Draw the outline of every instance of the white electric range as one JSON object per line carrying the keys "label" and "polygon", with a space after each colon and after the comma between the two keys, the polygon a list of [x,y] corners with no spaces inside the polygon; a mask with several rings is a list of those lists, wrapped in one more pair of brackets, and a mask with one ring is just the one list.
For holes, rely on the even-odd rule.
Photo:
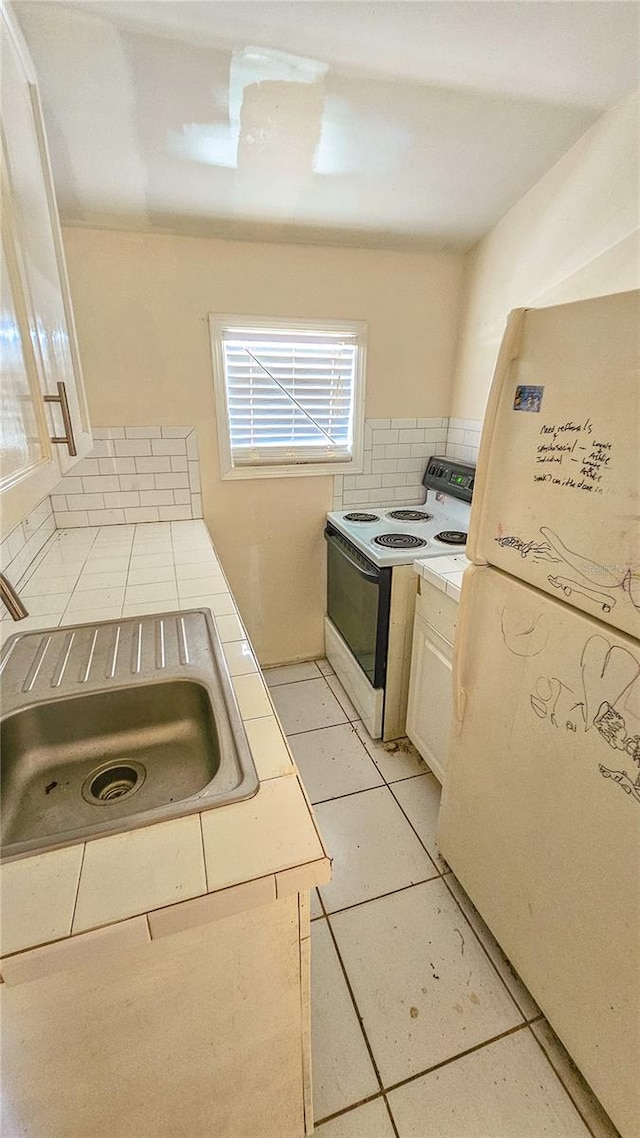
{"label": "white electric range", "polygon": [[422,481],[427,493],[424,505],[412,507],[366,507],[328,513],[325,533],[327,544],[327,614],[325,620],[325,647],[327,656],[372,737],[386,740],[404,736],[416,587],[413,560],[464,552],[467,535],[475,473],[474,466],[434,455],[429,461]]}

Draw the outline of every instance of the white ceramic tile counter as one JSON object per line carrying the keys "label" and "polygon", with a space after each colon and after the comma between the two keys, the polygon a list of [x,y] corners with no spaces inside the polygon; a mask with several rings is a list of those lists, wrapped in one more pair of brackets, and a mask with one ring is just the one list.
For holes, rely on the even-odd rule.
{"label": "white ceramic tile counter", "polygon": [[413,562],[413,568],[417,574],[457,601],[459,600],[463,574],[465,570],[471,563],[464,553],[427,559],[418,559]]}
{"label": "white ceramic tile counter", "polygon": [[255,798],[189,816],[3,864],[0,869],[3,902],[2,971],[6,983],[18,983],[33,971],[68,966],[65,944],[75,959],[86,949],[129,942],[132,936],[153,939],[329,881],[329,858],[248,639],[203,521],[191,521],[56,531],[45,546],[27,584],[20,590],[31,615],[19,624],[1,621],[2,641],[17,631],[189,608],[209,607],[220,637],[260,782]]}

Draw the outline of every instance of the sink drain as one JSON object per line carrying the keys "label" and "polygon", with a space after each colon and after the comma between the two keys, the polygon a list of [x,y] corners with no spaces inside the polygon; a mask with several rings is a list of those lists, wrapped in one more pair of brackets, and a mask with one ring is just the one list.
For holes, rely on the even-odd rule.
{"label": "sink drain", "polygon": [[143,784],[146,777],[146,770],[142,765],[132,760],[120,761],[103,765],[93,770],[84,781],[82,788],[82,797],[91,804],[105,805],[132,796]]}

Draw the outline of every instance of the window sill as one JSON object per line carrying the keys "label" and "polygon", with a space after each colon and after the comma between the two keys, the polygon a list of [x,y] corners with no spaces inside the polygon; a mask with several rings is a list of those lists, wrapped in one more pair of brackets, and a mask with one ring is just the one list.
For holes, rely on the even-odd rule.
{"label": "window sill", "polygon": [[221,473],[221,481],[228,481],[273,478],[293,478],[315,476],[330,476],[359,474],[363,472],[363,464],[355,462],[320,464],[306,464],[279,466],[254,466],[238,467]]}

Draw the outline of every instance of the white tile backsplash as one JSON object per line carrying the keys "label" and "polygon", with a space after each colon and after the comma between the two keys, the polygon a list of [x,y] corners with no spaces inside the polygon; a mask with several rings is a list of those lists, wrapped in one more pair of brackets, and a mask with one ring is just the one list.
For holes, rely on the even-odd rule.
{"label": "white tile backsplash", "polygon": [[384,419],[369,419],[365,421],[363,471],[359,474],[334,477],[334,509],[347,508],[354,505],[416,504],[424,501],[425,492],[421,482],[428,458],[435,453],[444,452],[447,433],[447,419],[439,417],[426,419],[408,418]]}
{"label": "white tile backsplash", "polygon": [[[62,479],[52,496],[44,499],[0,544],[0,567],[15,585],[38,565],[38,557],[55,529],[185,520],[203,517],[196,429],[189,427],[111,427],[93,429],[94,449]],[[428,457],[436,453],[476,463],[482,424],[481,420],[433,417],[421,418],[368,419],[365,424],[363,470],[361,474],[334,477],[334,510],[356,505],[415,504],[425,501],[421,481]]]}
{"label": "white tile backsplash", "polygon": [[171,471],[171,463],[169,458],[165,457],[149,457],[141,456],[133,460],[135,472],[142,473],[167,473]]}
{"label": "white tile backsplash", "polygon": [[26,516],[0,543],[0,570],[6,574],[12,585],[18,586],[27,571],[41,552],[55,530],[56,526],[51,500],[48,496]]}
{"label": "white tile backsplash", "polygon": [[367,419],[365,423],[363,466],[362,474],[334,476],[333,509],[338,510],[357,505],[410,505],[424,502],[425,492],[421,482],[428,458],[435,454],[474,463],[477,459],[482,424],[480,420],[440,417],[421,418]]}
{"label": "white tile backsplash", "polygon": [[449,421],[445,453],[447,457],[476,464],[477,460],[482,424],[481,420],[464,419],[452,417]]}
{"label": "white tile backsplash", "polygon": [[[138,439],[163,438],[163,431],[161,427],[148,428],[142,427],[124,427],[125,438],[134,440]],[[165,436],[169,437],[166,433],[171,428],[165,428]]]}
{"label": "white tile backsplash", "polygon": [[96,525],[122,525],[126,523],[186,520],[203,516],[196,430],[192,427],[109,427],[94,429],[94,448],[58,485],[53,496],[52,529]]}

